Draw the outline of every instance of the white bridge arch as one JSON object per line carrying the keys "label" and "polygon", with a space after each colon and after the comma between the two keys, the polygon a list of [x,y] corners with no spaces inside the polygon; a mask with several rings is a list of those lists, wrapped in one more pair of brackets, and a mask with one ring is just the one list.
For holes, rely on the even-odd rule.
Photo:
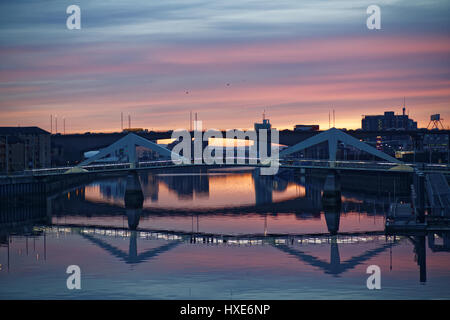
{"label": "white bridge arch", "polygon": [[103,149],[101,149],[99,153],[85,160],[78,165],[78,167],[86,166],[109,155],[113,154],[117,151],[122,149],[126,151],[128,155],[128,159],[132,166],[137,162],[136,153],[136,146],[139,146],[147,148],[173,160],[183,160],[184,158],[168,149],[150,141],[137,135],[133,133],[129,133],[129,134],[115,142],[109,146]]}
{"label": "white bridge arch", "polygon": [[[401,161],[382,152],[335,128],[330,129],[305,140],[284,150],[279,153],[279,159],[272,160],[279,160],[291,154],[314,146],[324,142],[328,142],[329,154],[329,161],[333,164],[336,160],[336,155],[339,141],[372,155],[392,163],[402,164]],[[133,168],[137,161],[136,154],[136,146],[142,146],[158,153],[172,160],[185,162],[189,163],[189,160],[170,150],[133,133],[129,134],[107,147],[103,149],[97,154],[81,162],[78,167],[86,166],[109,155],[113,155],[117,150],[126,150],[130,164]]]}
{"label": "white bridge arch", "polygon": [[319,144],[324,142],[328,142],[329,154],[329,160],[332,162],[336,161],[336,157],[338,142],[340,141],[348,145],[350,145],[358,149],[385,160],[390,162],[395,163],[401,164],[401,161],[388,155],[349,135],[335,128],[332,128],[326,131],[325,131],[303,141],[284,150],[280,152],[279,157],[282,158],[288,155],[305,149]]}

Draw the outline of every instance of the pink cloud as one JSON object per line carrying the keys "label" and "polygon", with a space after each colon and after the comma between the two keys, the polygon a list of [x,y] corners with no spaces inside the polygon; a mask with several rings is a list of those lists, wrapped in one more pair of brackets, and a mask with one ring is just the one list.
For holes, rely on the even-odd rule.
{"label": "pink cloud", "polygon": [[[250,127],[262,108],[271,106],[272,122],[279,128],[291,126],[293,120],[326,123],[328,110],[334,105],[342,116],[341,123],[354,128],[360,126],[360,113],[376,113],[392,107],[385,102],[401,100],[404,95],[415,109],[422,125],[427,122],[427,112],[449,113],[444,103],[450,98],[450,82],[447,69],[440,67],[438,62],[430,64],[436,56],[449,60],[450,48],[450,37],[395,37],[378,36],[363,38],[343,38],[296,41],[290,40],[255,44],[186,46],[177,45],[154,48],[145,44],[133,47],[121,47],[115,43],[75,48],[67,52],[47,52],[43,49],[21,48],[1,49],[0,56],[12,63],[0,73],[0,107],[2,114],[0,125],[15,124],[19,121],[46,126],[49,113],[65,114],[72,117],[73,127],[80,131],[111,130],[110,117],[123,111],[138,114],[141,126],[162,129],[185,126],[186,113],[192,109],[201,111],[204,120],[208,120],[211,126],[226,128],[233,126]],[[309,73],[295,75],[277,67],[282,64],[307,67]],[[248,82],[232,81],[231,86],[224,86],[229,80],[248,76]],[[415,67],[403,62],[414,58]],[[155,82],[140,82],[147,77]],[[31,85],[24,81],[44,82]],[[236,112],[243,114],[237,120]],[[317,119],[319,113],[326,119]],[[71,80],[79,81],[75,86]],[[137,80],[127,80],[137,76]],[[308,106],[319,106],[314,109]]]}

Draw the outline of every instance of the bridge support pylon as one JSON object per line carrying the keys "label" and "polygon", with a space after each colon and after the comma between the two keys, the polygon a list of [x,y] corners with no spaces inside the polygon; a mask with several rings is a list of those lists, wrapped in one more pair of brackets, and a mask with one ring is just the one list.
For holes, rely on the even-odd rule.
{"label": "bridge support pylon", "polygon": [[324,208],[324,212],[327,228],[329,232],[332,236],[337,234],[339,230],[340,220],[340,212],[341,208],[340,205],[338,206],[333,207],[335,208],[326,207]]}
{"label": "bridge support pylon", "polygon": [[323,190],[322,198],[322,202],[324,207],[329,207],[333,208],[339,206],[341,202],[341,187],[339,174],[335,171],[333,174],[329,174],[326,178]]}
{"label": "bridge support pylon", "polygon": [[335,170],[333,174],[329,174],[326,179],[324,186],[322,198],[322,203],[324,211],[325,218],[328,230],[332,236],[338,233],[340,221],[341,203],[341,186],[339,173]]}
{"label": "bridge support pylon", "polygon": [[124,198],[126,213],[128,220],[128,227],[132,230],[136,230],[138,226],[143,207],[144,197],[138,174],[136,171],[130,171],[127,177],[126,189]]}

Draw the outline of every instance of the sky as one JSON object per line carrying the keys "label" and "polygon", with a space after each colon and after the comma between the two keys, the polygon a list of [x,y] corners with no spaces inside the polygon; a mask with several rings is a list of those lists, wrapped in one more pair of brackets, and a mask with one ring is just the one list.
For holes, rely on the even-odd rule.
{"label": "sky", "polygon": [[[63,0],[44,1],[24,0],[0,0],[0,126],[37,126],[50,131],[50,115],[58,119],[58,131],[62,132],[65,118],[66,133],[84,132],[121,131],[121,112],[124,116],[124,127],[128,127],[128,114],[131,118],[131,126],[157,130],[189,128],[189,114],[196,111],[205,128],[225,129],[253,127],[253,123],[260,120],[264,111],[274,128],[291,130],[295,124],[319,124],[321,129],[328,129],[330,111],[335,110],[335,127],[352,129],[360,128],[362,116],[390,111],[401,113],[404,97],[408,114],[418,122],[419,127],[427,127],[431,114],[440,113],[446,127],[450,124],[450,0],[276,0],[91,0],[87,1]],[[67,7],[73,4],[81,7],[81,30],[70,30],[66,28]],[[381,30],[369,30],[366,25],[368,5],[377,4],[381,10]]]}

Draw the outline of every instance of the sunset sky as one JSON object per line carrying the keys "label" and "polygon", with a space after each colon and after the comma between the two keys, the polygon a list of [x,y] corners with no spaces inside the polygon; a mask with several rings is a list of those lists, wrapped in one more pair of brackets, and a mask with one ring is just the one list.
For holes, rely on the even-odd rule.
{"label": "sunset sky", "polygon": [[[419,127],[426,127],[431,114],[440,113],[446,127],[450,124],[450,0],[335,0],[331,1],[311,0],[113,0],[60,0],[46,1],[24,0],[0,0],[0,126],[38,126],[50,131],[50,114],[58,117],[58,130],[62,132],[62,119],[66,118],[66,132],[120,131],[122,111],[126,128],[128,113],[132,119],[132,126],[156,130],[189,128],[189,111],[197,112],[204,128],[251,128],[254,121],[260,121],[263,110],[277,129],[291,128],[296,124],[319,124],[322,129],[327,129],[329,111],[335,109],[336,127],[359,128],[363,114],[380,114],[387,110],[401,112],[404,96],[409,115],[418,121]],[[67,30],[66,25],[66,7],[75,3],[81,7],[81,30]],[[367,6],[375,4],[381,7],[381,30],[367,30]]]}

